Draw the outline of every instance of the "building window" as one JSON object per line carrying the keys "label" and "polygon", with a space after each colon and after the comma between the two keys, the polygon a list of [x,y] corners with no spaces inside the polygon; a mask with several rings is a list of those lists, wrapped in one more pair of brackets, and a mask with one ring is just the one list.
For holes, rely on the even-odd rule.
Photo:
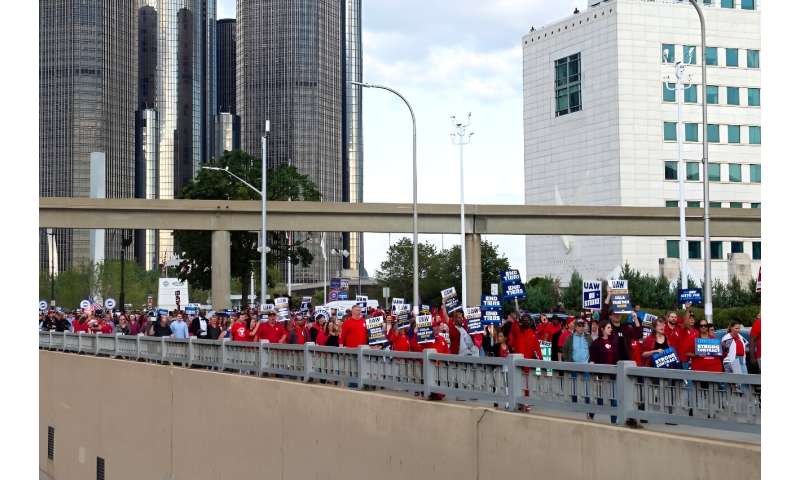
{"label": "building window", "polygon": [[707,127],[708,141],[712,143],[720,143],[720,129],[718,124],[708,124]]}
{"label": "building window", "polygon": [[702,251],[701,245],[701,241],[688,241],[688,259],[701,259],[702,257],[701,253]]}
{"label": "building window", "polygon": [[711,201],[713,202],[709,202],[709,207],[712,208],[722,208],[722,206],[721,202],[717,202]]}
{"label": "building window", "polygon": [[581,110],[581,60],[580,53],[578,53],[555,61],[555,85],[556,107],[556,117]]}
{"label": "building window", "polygon": [[760,88],[748,88],[748,106],[760,106]]}
{"label": "building window", "polygon": [[685,123],[684,128],[685,140],[688,141],[695,142],[699,141],[698,138],[698,123]]}
{"label": "building window", "polygon": [[696,46],[692,45],[683,45],[683,63],[688,64],[696,64]]}
{"label": "building window", "polygon": [[731,244],[731,253],[744,253],[743,241],[732,241]]}
{"label": "building window", "polygon": [[734,8],[734,0],[721,0],[721,7],[724,8],[730,8],[730,9]]}
{"label": "building window", "polygon": [[709,181],[713,181],[720,182],[720,163],[708,163],[708,173]]}
{"label": "building window", "polygon": [[687,204],[687,208],[700,208],[701,206],[701,202],[699,201],[688,201]]}
{"label": "building window", "polygon": [[734,209],[735,208],[741,209],[742,207],[742,202],[730,202],[730,208]]}
{"label": "building window", "polygon": [[667,258],[680,258],[679,247],[679,240],[666,240],[667,254]]}
{"label": "building window", "polygon": [[711,255],[711,260],[721,260],[723,257],[723,245],[721,241],[710,241]]}
{"label": "building window", "polygon": [[747,49],[747,68],[760,68],[760,50],[751,50]]}
{"label": "building window", "polygon": [[741,164],[729,164],[729,182],[741,182]]}
{"label": "building window", "polygon": [[761,131],[760,126],[749,126],[749,144],[756,145],[761,144]]}
{"label": "building window", "polygon": [[749,166],[750,170],[750,183],[761,183],[761,164],[752,164]]}
{"label": "building window", "polygon": [[740,130],[741,130],[739,125],[728,125],[728,144],[737,144],[741,142],[740,135]]}
{"label": "building window", "polygon": [[665,161],[665,180],[678,180],[677,161]]}
{"label": "building window", "polygon": [[712,85],[707,85],[706,100],[707,104],[719,104],[719,87]]}
{"label": "building window", "polygon": [[698,103],[697,93],[698,89],[696,83],[688,86],[686,90],[684,90],[684,103]]}
{"label": "building window", "polygon": [[664,122],[664,141],[677,141],[677,133],[676,122]]}
{"label": "building window", "polygon": [[706,47],[706,64],[709,65],[714,66],[718,65],[717,47]]}
{"label": "building window", "polygon": [[662,54],[662,63],[674,63],[675,59],[675,44],[662,44],[661,52]]}
{"label": "building window", "polygon": [[726,92],[726,105],[740,105],[739,88],[737,87],[727,87]]}
{"label": "building window", "polygon": [[760,209],[761,205],[761,203],[759,202],[753,202],[750,204],[750,208],[755,209]]}
{"label": "building window", "polygon": [[668,83],[664,82],[662,88],[662,100],[665,102],[676,102],[675,83]]}
{"label": "building window", "polygon": [[752,259],[755,260],[761,260],[761,242],[759,241],[755,241],[753,242],[752,243]]}
{"label": "building window", "polygon": [[665,207],[668,208],[678,208],[678,201],[676,200],[667,200],[665,203]]}
{"label": "building window", "polygon": [[731,67],[738,67],[738,48],[726,48],[726,66]]}
{"label": "building window", "polygon": [[747,10],[754,10],[755,8],[755,0],[741,0],[741,8]]}
{"label": "building window", "polygon": [[700,181],[700,162],[686,162],[686,171],[687,181]]}

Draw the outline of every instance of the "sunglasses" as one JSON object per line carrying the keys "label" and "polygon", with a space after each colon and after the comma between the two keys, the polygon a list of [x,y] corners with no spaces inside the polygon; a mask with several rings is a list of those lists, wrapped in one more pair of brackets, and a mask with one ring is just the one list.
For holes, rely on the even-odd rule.
{"label": "sunglasses", "polygon": [[708,328],[708,325],[706,324],[700,324],[699,327],[702,328]]}

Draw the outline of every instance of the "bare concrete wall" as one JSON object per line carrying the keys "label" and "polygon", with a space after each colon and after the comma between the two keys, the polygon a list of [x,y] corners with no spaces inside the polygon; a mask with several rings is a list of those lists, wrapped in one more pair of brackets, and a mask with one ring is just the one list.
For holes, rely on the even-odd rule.
{"label": "bare concrete wall", "polygon": [[[43,351],[40,355],[40,469],[56,480],[94,478],[97,455],[106,458],[107,479],[241,479],[245,478],[346,479],[461,479],[529,478],[533,475],[567,479],[750,479],[759,478],[761,447],[625,429],[591,423],[511,413],[483,408],[423,401],[407,397],[300,383]],[[56,426],[55,461],[47,460],[47,425]]]}

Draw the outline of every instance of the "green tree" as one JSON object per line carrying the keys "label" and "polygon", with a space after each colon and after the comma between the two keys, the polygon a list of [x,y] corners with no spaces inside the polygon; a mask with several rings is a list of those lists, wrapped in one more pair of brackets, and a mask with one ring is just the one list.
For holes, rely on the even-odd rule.
{"label": "green tree", "polygon": [[[175,231],[174,236],[183,260],[178,278],[188,280],[193,288],[209,289],[211,282],[211,231]],[[259,194],[224,172],[208,170],[201,170],[197,177],[184,188],[178,198],[188,199],[225,200],[260,200]],[[295,167],[282,165],[267,171],[267,192],[269,200],[320,201],[320,192],[309,177],[298,172]],[[255,271],[258,278],[260,254],[257,250],[257,235],[249,232],[231,232],[231,275],[241,281],[243,297],[248,294],[250,272]],[[287,245],[285,232],[268,232],[268,245],[271,250],[267,258],[270,266],[275,266],[289,258],[293,265],[309,266],[314,258],[306,246],[311,242],[311,235],[306,233],[301,241],[295,240],[291,248]],[[261,184],[261,161],[241,151],[225,151],[222,157],[215,159],[213,166],[224,168],[257,187]],[[273,275],[268,281],[269,286],[276,286],[277,277]]]}
{"label": "green tree", "polygon": [[[481,241],[481,293],[489,293],[491,283],[499,283],[501,274],[510,269],[508,259],[503,255],[499,254],[498,250],[498,246],[486,241]],[[462,279],[461,268],[461,249],[460,245],[456,245],[441,252],[441,273],[440,277],[442,282],[440,290],[453,286],[460,292]]]}
{"label": "green tree", "polygon": [[525,287],[526,293],[526,299],[520,303],[520,307],[532,312],[537,313],[548,312],[554,308],[560,301],[560,296],[559,279],[547,276],[545,277],[535,277],[528,281]]}
{"label": "green tree", "polygon": [[[382,262],[376,275],[381,285],[389,287],[393,297],[403,298],[409,303],[413,303],[413,244],[410,238],[404,237],[389,247],[386,260]],[[426,242],[418,244],[419,275],[420,281],[420,301],[437,305],[441,303],[441,289],[446,288],[453,285],[441,286],[445,283],[453,283],[453,276],[442,278],[441,257],[433,244]]]}
{"label": "green tree", "polygon": [[566,309],[576,311],[581,309],[583,304],[583,280],[581,276],[577,271],[573,271],[570,278],[570,281],[566,289],[564,289],[562,297]]}
{"label": "green tree", "polygon": [[[157,296],[159,274],[158,270],[147,271],[135,262],[125,261],[125,302],[131,304],[136,310],[146,304],[147,295]],[[120,288],[121,262],[117,260],[107,260],[96,266],[97,292],[104,298],[113,298],[119,303],[121,299]]]}

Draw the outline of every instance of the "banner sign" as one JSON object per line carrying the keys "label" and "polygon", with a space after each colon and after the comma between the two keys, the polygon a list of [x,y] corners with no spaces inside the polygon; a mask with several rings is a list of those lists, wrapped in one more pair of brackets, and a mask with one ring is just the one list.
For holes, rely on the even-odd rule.
{"label": "banner sign", "polygon": [[435,334],[434,334],[432,317],[429,315],[419,315],[416,320],[417,336],[417,343],[421,344],[434,342],[435,338]]}
{"label": "banner sign", "polygon": [[693,289],[680,289],[678,297],[678,303],[682,305],[684,304],[703,305],[702,290],[695,288]]}
{"label": "banner sign", "polygon": [[442,301],[443,306],[445,307],[448,314],[450,314],[455,311],[461,309],[460,300],[456,291],[455,287],[451,287],[441,291]]}
{"label": "banner sign", "polygon": [[643,314],[641,321],[642,329],[642,334],[643,338],[644,338],[652,334],[655,323],[658,317],[654,315],[647,313],[639,312]]}
{"label": "banner sign", "polygon": [[485,325],[492,325],[499,326],[502,321],[499,311],[495,310],[484,310],[482,316],[482,323]]}
{"label": "banner sign", "polygon": [[410,305],[398,305],[399,310],[396,310],[395,314],[396,316],[396,322],[395,324],[397,329],[409,328],[410,324],[409,317]]}
{"label": "banner sign", "polygon": [[199,304],[195,303],[191,303],[186,305],[184,312],[188,315],[197,315],[199,312]]}
{"label": "banner sign", "polygon": [[338,289],[330,289],[328,293],[328,301],[332,302],[337,300],[339,291]]}
{"label": "banner sign", "polygon": [[48,306],[48,305],[47,301],[43,300],[42,299],[39,303],[39,310],[42,311],[43,311],[47,310]]}
{"label": "banner sign", "polygon": [[630,297],[628,290],[628,280],[609,280],[609,293],[611,294],[610,301],[611,313],[630,313],[632,312]]}
{"label": "banner sign", "polygon": [[362,295],[356,295],[355,297],[356,303],[360,306],[361,306],[362,310],[366,311],[367,307],[368,300],[368,296]]}
{"label": "banner sign", "polygon": [[300,311],[305,313],[309,311],[312,298],[311,296],[303,296],[302,299],[300,307]]}
{"label": "banner sign", "polygon": [[480,307],[466,307],[464,310],[464,316],[466,323],[466,329],[469,334],[483,333],[483,326],[481,321],[482,317]]}
{"label": "banner sign", "polygon": [[509,270],[501,274],[501,278],[503,289],[503,296],[504,300],[523,299],[527,296],[526,295],[524,288],[521,282],[521,278],[518,270]]}
{"label": "banner sign", "polygon": [[401,306],[405,304],[405,302],[403,298],[392,298],[391,307],[391,311],[395,311]]}
{"label": "banner sign", "polygon": [[601,282],[597,281],[583,281],[583,309],[592,310],[599,310],[601,307]]}
{"label": "banner sign", "polygon": [[338,292],[338,300],[348,300],[348,292],[345,290]]}
{"label": "banner sign", "polygon": [[655,368],[676,368],[680,366],[680,363],[676,353],[672,347],[665,349],[661,354],[657,353],[653,354],[653,361]]}
{"label": "banner sign", "polygon": [[431,312],[430,307],[429,305],[420,305],[419,314],[426,315],[430,315]]}
{"label": "banner sign", "polygon": [[501,276],[502,283],[507,285],[510,284],[521,284],[521,278],[518,270],[509,270],[502,273]]}
{"label": "banner sign", "polygon": [[485,311],[488,310],[501,311],[502,309],[501,303],[497,295],[484,295],[482,301],[481,305],[481,309]]}
{"label": "banner sign", "polygon": [[721,340],[714,338],[695,338],[695,356],[722,356]]}
{"label": "banner sign", "polygon": [[286,297],[280,297],[275,299],[274,304],[276,311],[277,311],[278,321],[289,321],[289,299]]}
{"label": "banner sign", "polygon": [[189,302],[188,283],[175,278],[160,278],[158,285],[157,306],[163,308],[173,308],[177,303],[181,304],[185,304]]}
{"label": "banner sign", "polygon": [[328,309],[323,306],[318,306],[316,307],[315,308],[314,315],[315,319],[318,315],[323,315],[325,320],[329,320],[330,316]]}
{"label": "banner sign", "polygon": [[342,307],[337,307],[336,310],[336,315],[339,320],[343,319],[346,313],[346,308]]}
{"label": "banner sign", "polygon": [[379,345],[385,343],[388,341],[385,335],[384,328],[384,316],[378,316],[374,317],[366,318],[366,324],[368,335],[368,345]]}

